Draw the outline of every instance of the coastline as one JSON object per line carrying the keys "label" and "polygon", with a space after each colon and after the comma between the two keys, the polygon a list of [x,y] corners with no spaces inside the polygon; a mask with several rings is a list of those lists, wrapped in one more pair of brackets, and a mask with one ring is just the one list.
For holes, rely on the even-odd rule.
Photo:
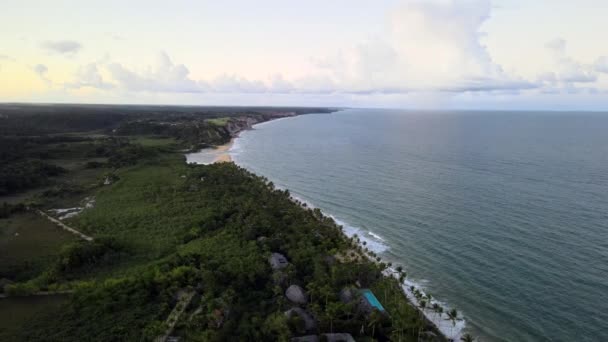
{"label": "coastline", "polygon": [[[394,267],[388,267],[382,272],[385,277],[394,279],[398,282],[407,301],[417,310],[421,312],[427,322],[446,340],[459,341],[463,335],[466,324],[465,320],[461,318],[457,319],[453,326],[446,314],[437,314],[430,306],[436,304],[445,307],[445,313],[450,309],[444,303],[433,298],[428,302],[429,308],[423,310],[420,306],[420,301],[415,295],[415,291],[425,297],[426,294],[420,285],[406,278],[403,283],[400,280],[400,272]],[[342,233],[345,239],[349,241],[353,241],[364,251],[366,247],[370,247],[369,241],[376,242],[376,241],[361,236],[361,233],[366,233],[383,241],[380,237],[373,233],[364,231],[358,228],[351,226],[329,214],[321,211],[322,215],[332,219],[339,226],[343,227]],[[216,151],[220,150],[221,152],[213,162],[231,162],[238,164],[236,160],[230,154],[239,137],[241,132],[252,129],[258,126],[274,121],[290,118],[291,116],[270,119],[256,123],[245,129],[237,131],[228,143],[206,150]],[[370,262],[378,264],[387,262],[388,261],[381,257],[380,261],[375,260],[378,255],[385,251],[387,246],[373,254],[374,257],[364,252],[360,255]],[[308,201],[303,200],[292,193],[291,198],[293,202],[307,209],[321,209]],[[289,188],[275,185],[277,189],[287,190]],[[355,237],[362,237],[360,240]],[[245,164],[241,166],[246,168]],[[426,302],[426,299],[421,299]]]}
{"label": "coastline", "polygon": [[228,143],[215,147],[214,150],[217,153],[219,153],[213,162],[213,163],[226,162],[232,162],[232,159],[229,153],[229,151],[234,143],[234,142],[236,138],[234,136]]}
{"label": "coastline", "polygon": [[187,153],[185,155],[187,163],[193,163],[206,165],[207,164],[226,162],[233,162],[233,159],[230,153],[230,151],[241,132],[252,129],[256,126],[270,122],[302,115],[311,114],[309,113],[303,114],[287,113],[284,115],[279,115],[267,117],[263,117],[260,121],[250,118],[240,119],[243,125],[237,125],[228,129],[230,135],[230,139],[229,141],[219,145],[215,145]]}

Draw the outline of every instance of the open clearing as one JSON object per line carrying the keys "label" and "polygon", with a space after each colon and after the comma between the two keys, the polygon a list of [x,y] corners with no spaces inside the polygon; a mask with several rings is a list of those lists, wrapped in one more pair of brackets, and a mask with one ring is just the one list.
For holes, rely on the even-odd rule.
{"label": "open clearing", "polygon": [[[49,261],[50,257],[56,255],[60,250],[62,245],[76,240],[76,237],[66,232],[47,220],[32,212],[27,212],[14,215],[7,219],[0,219],[0,278],[5,277],[11,279],[16,276],[20,278],[33,276]],[[15,270],[22,270],[18,272]],[[24,268],[25,265],[29,266]]]}

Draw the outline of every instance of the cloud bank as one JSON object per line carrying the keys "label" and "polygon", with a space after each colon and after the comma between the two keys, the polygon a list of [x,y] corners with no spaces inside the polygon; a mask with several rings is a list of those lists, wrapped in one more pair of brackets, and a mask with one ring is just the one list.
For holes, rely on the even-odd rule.
{"label": "cloud bank", "polygon": [[75,54],[82,49],[82,45],[78,42],[70,40],[60,40],[58,41],[46,41],[41,44],[41,47],[49,52],[59,54],[67,55],[71,55]]}
{"label": "cloud bank", "polygon": [[[65,87],[71,89],[91,87],[102,90],[118,89],[133,92],[157,93],[278,94],[335,94],[349,96],[428,94],[435,93],[447,96],[481,93],[495,95],[516,94],[523,92],[552,93],[590,91],[603,74],[608,73],[608,57],[600,56],[593,64],[585,64],[570,57],[567,52],[567,41],[559,38],[544,44],[550,52],[556,67],[541,73],[534,79],[526,79],[512,72],[505,71],[491,56],[483,42],[485,33],[481,29],[493,12],[490,0],[409,0],[389,13],[386,31],[362,41],[354,46],[343,48],[330,54],[311,59],[311,72],[303,77],[287,79],[279,70],[265,79],[249,79],[240,75],[226,73],[214,78],[194,79],[186,65],[174,62],[165,51],[158,54],[155,64],[141,69],[131,68],[115,61],[94,62],[80,67],[71,82],[65,83]],[[73,41],[45,42],[46,49],[63,54],[73,54],[81,50],[81,44]]]}

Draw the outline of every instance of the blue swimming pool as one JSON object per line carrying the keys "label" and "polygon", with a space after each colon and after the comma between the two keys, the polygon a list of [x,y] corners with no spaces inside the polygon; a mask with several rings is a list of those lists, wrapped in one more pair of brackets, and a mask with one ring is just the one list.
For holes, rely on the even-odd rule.
{"label": "blue swimming pool", "polygon": [[385,310],[381,304],[371,290],[367,289],[363,289],[361,292],[370,305],[375,308],[382,312],[385,311]]}

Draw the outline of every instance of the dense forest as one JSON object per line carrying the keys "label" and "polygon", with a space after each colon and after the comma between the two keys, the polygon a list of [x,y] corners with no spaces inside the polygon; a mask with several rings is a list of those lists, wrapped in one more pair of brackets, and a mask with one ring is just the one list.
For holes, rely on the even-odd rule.
{"label": "dense forest", "polygon": [[[0,340],[47,341],[137,341],[179,339],[186,341],[315,341],[319,340],[396,341],[444,341],[443,337],[404,296],[400,284],[407,275],[400,266],[396,277],[384,275],[389,264],[359,243],[357,237],[345,237],[340,226],[322,213],[292,199],[288,191],[276,189],[273,183],[232,163],[194,165],[185,163],[183,149],[221,143],[251,124],[281,116],[331,110],[307,109],[229,109],[203,108],[173,110],[164,108],[116,109],[100,108],[66,111],[52,108],[0,111],[4,119],[17,115],[30,115],[29,123],[2,136],[0,199],[0,292],[0,322]],[[373,293],[382,306],[370,305],[363,295],[364,291]],[[79,237],[60,229],[55,221],[80,231]],[[79,115],[95,117],[94,122],[79,123]],[[13,123],[2,123],[5,134]]]}

